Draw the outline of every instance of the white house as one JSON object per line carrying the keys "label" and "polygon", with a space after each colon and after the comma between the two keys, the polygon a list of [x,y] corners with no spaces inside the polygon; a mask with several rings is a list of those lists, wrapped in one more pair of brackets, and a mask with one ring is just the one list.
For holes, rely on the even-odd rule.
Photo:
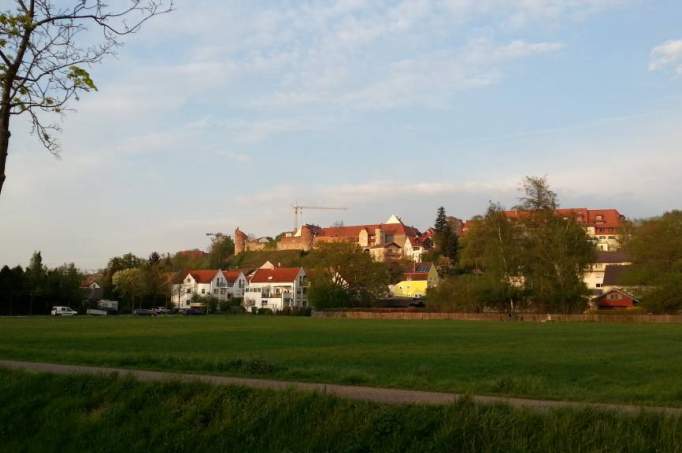
{"label": "white house", "polygon": [[222,300],[230,300],[234,298],[243,298],[247,283],[246,276],[240,271],[204,270],[192,270],[183,275],[182,282],[172,285],[171,298],[173,304],[178,308],[187,308],[191,306],[191,300],[195,294],[204,297],[212,296]]}
{"label": "white house", "polygon": [[625,266],[632,264],[630,258],[623,251],[598,251],[596,259],[583,274],[583,279],[588,289],[595,291],[604,291],[605,289],[604,281],[607,268],[614,265]]}
{"label": "white house", "polygon": [[307,287],[306,274],[303,268],[286,268],[280,267],[275,269],[259,268],[251,277],[244,294],[243,304],[247,311],[252,311],[262,308],[266,308],[275,311],[280,311],[287,307],[307,307]]}

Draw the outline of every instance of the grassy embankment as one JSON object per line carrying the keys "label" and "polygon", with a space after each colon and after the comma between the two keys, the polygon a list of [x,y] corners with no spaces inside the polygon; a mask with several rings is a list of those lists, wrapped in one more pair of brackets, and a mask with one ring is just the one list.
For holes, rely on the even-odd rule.
{"label": "grassy embankment", "polygon": [[501,322],[323,320],[306,318],[213,316],[205,317],[132,318],[128,317],[56,319],[50,318],[0,318],[0,359],[10,359],[197,372],[308,381],[541,398],[682,406],[682,325],[556,324],[509,323]]}
{"label": "grassy embankment", "polygon": [[314,394],[247,390],[242,388],[168,383],[141,383],[126,379],[97,377],[57,376],[0,371],[0,451],[75,452],[236,451],[332,451],[355,452],[377,451],[406,452],[452,451],[473,452],[499,451],[512,452],[598,452],[680,451],[682,443],[682,419],[647,415],[634,416],[588,411],[561,411],[534,413],[502,407],[486,407],[465,403],[445,407],[389,406],[341,400]]}

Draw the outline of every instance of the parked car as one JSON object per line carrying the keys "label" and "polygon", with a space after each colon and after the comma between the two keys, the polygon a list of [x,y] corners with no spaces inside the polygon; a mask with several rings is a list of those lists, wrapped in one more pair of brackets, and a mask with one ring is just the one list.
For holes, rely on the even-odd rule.
{"label": "parked car", "polygon": [[54,306],[51,311],[51,315],[54,316],[74,316],[78,314],[78,313],[69,307],[63,306]]}
{"label": "parked car", "polygon": [[204,315],[206,314],[206,310],[202,308],[192,307],[185,310],[184,310],[183,314],[188,316],[195,315]]}
{"label": "parked car", "polygon": [[155,311],[157,315],[164,315],[172,313],[173,312],[169,309],[165,307],[158,307],[153,310]]}
{"label": "parked car", "polygon": [[147,309],[140,308],[133,310],[133,314],[139,316],[155,316],[156,312],[152,309]]}
{"label": "parked car", "polygon": [[89,308],[91,309],[87,309],[86,313],[87,315],[96,316],[106,316],[108,315],[108,311],[106,310],[97,309]]}

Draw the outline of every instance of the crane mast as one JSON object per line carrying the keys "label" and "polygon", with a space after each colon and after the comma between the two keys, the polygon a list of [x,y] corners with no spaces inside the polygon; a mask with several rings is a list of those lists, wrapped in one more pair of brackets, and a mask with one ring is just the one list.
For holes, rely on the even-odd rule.
{"label": "crane mast", "polygon": [[304,210],[335,210],[344,211],[349,208],[343,207],[338,207],[316,206],[309,206],[293,205],[292,208],[294,215],[294,233],[298,231],[300,220]]}

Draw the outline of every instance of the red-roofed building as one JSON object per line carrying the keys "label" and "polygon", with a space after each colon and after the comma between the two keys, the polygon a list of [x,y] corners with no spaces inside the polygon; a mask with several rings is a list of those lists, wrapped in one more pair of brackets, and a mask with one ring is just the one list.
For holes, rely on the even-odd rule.
{"label": "red-roofed building", "polygon": [[246,278],[242,272],[238,271],[224,271],[217,269],[200,269],[187,271],[179,274],[176,283],[172,285],[171,292],[171,300],[174,305],[179,308],[187,308],[191,306],[193,297],[197,295],[201,297],[207,297],[212,296],[221,300],[230,300],[234,298],[243,298],[247,282]]}
{"label": "red-roofed building", "polygon": [[601,310],[622,310],[635,308],[639,303],[638,299],[631,294],[621,289],[613,289],[593,299],[592,304]]}
{"label": "red-roofed building", "polygon": [[[308,251],[323,243],[349,243],[356,244],[372,255],[376,261],[393,261],[403,259],[409,259],[420,263],[424,253],[431,248],[432,241],[429,234],[423,234],[415,228],[404,224],[401,219],[396,216],[391,216],[385,223],[321,228],[313,225],[304,225],[295,232],[286,233],[277,243],[277,250],[299,250]],[[247,243],[240,240],[235,249],[237,254],[243,251],[249,250]],[[236,230],[235,235],[239,234],[244,234]]]}
{"label": "red-roofed building", "polygon": [[[625,218],[618,210],[614,209],[561,208],[555,211],[557,216],[565,218],[574,218],[576,222],[584,227],[587,233],[593,240],[597,248],[602,251],[614,251],[620,249],[621,237],[621,230],[623,226]],[[512,210],[504,212],[508,219],[520,219],[527,215],[527,211]]]}
{"label": "red-roofed building", "polygon": [[303,268],[292,268],[276,267],[274,268],[258,268],[250,279],[244,295],[244,307],[249,311],[254,311],[261,308],[269,309],[275,311],[280,311],[288,307],[307,307],[307,283],[306,274]]}

